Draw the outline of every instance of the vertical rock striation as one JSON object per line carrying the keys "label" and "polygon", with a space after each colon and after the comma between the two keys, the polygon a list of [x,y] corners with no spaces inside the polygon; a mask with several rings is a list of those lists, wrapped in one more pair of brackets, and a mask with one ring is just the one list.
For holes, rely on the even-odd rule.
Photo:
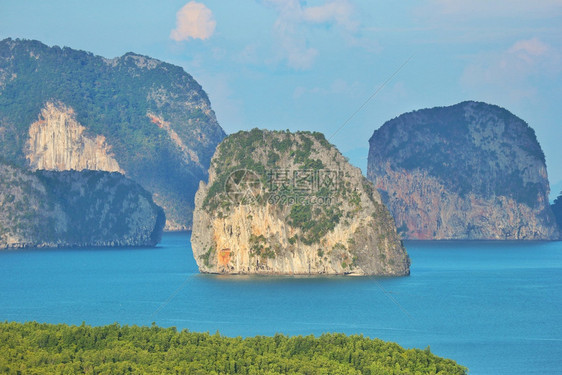
{"label": "vertical rock striation", "polygon": [[29,127],[29,136],[26,146],[25,155],[32,170],[40,169],[61,171],[66,170],[75,170],[80,171],[85,169],[94,170],[100,170],[112,172],[123,172],[107,144],[104,136],[100,135],[93,137],[88,137],[85,133],[86,128],[78,123],[73,110],[61,103],[47,102],[40,115],[39,119]]}

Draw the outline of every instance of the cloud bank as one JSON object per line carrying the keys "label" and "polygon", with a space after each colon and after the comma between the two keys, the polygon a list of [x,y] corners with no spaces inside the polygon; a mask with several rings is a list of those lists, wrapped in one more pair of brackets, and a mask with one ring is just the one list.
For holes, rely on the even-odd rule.
{"label": "cloud bank", "polygon": [[354,9],[348,0],[331,0],[322,5],[308,7],[304,5],[298,0],[267,0],[266,2],[274,8],[278,13],[278,17],[274,25],[274,30],[279,42],[284,57],[287,61],[289,67],[300,70],[310,68],[318,54],[317,50],[309,45],[306,28],[311,25],[334,25],[341,28],[346,31],[351,32],[357,31],[359,24],[353,17]]}
{"label": "cloud bank", "polygon": [[212,11],[203,4],[195,1],[190,1],[179,10],[176,15],[176,28],[171,31],[170,38],[178,42],[191,39],[199,39],[204,40],[209,38],[213,35],[216,26],[216,22],[213,16]]}

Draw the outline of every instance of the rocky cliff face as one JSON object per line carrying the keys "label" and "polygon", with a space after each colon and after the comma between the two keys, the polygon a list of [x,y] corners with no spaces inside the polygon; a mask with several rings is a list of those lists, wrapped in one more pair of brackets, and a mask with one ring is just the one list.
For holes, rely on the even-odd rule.
{"label": "rocky cliff face", "polygon": [[240,132],[225,139],[219,146],[212,160],[208,184],[201,182],[197,193],[192,240],[193,253],[201,272],[212,273],[275,274],[341,274],[364,275],[405,275],[409,273],[409,258],[397,234],[393,219],[372,186],[361,174],[360,170],[348,164],[342,155],[318,133],[296,133],[263,131],[255,129],[250,132]]}
{"label": "rocky cliff face", "polygon": [[560,192],[560,193],[551,206],[555,219],[557,223],[560,236],[560,239],[562,239],[562,192]]}
{"label": "rocky cliff face", "polygon": [[50,47],[36,41],[4,39],[0,43],[0,151],[5,159],[21,167],[55,170],[88,169],[122,172],[152,193],[155,201],[166,210],[168,230],[190,229],[195,196],[199,181],[206,180],[210,159],[217,145],[226,136],[218,123],[207,96],[199,84],[181,68],[149,57],[128,53],[121,57],[109,59],[68,48]]}
{"label": "rocky cliff face", "polygon": [[60,103],[47,102],[41,113],[39,120],[31,124],[25,151],[25,155],[32,169],[56,170],[60,171],[67,170],[76,170],[80,171],[84,169],[123,172],[120,168],[103,136],[89,137],[85,134],[85,128],[76,121],[75,114],[73,110]]}
{"label": "rocky cliff face", "polygon": [[373,182],[391,211],[403,236],[410,239],[522,239],[535,240],[556,238],[558,233],[548,202],[549,188],[544,155],[532,129],[523,121],[500,107],[476,102],[465,102],[450,107],[427,109],[405,114],[386,123],[371,137],[368,165],[368,178]]}
{"label": "rocky cliff face", "polygon": [[159,242],[165,221],[165,216],[161,208],[155,205],[150,194],[137,184],[118,173],[91,171],[78,172],[74,171],[57,172],[51,171],[38,171],[34,173],[0,162],[0,248],[41,247],[131,246],[154,246]]}

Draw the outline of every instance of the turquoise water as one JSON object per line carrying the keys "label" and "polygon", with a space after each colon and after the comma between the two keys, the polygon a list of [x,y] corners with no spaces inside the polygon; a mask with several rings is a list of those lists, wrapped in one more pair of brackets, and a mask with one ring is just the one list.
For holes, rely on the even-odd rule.
{"label": "turquoise water", "polygon": [[435,354],[452,358],[469,368],[471,374],[562,374],[562,242],[405,242],[412,261],[411,276],[402,278],[284,277],[260,277],[199,275],[189,244],[189,233],[165,235],[159,249],[88,249],[20,250],[0,252],[0,320],[79,324],[103,325],[112,323],[171,326],[234,336],[271,335],[278,332],[294,335],[320,334],[324,332],[358,333],[396,342],[406,347],[424,348],[429,345]]}

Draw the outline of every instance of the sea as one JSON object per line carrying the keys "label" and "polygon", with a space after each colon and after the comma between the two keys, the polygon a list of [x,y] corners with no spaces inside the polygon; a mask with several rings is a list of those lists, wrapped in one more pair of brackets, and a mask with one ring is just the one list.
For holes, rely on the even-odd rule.
{"label": "sea", "polygon": [[117,249],[97,248],[9,250],[0,252],[0,321],[37,322],[98,325],[117,323],[124,325],[156,325],[233,336],[273,335],[279,333],[290,335],[320,335],[326,332],[344,332],[395,342],[407,348],[430,348],[432,353],[452,359],[469,368],[469,374],[562,374],[562,242],[450,241],[406,241],[405,245],[412,261],[410,277],[304,277],[228,276],[199,274],[190,246],[190,233],[165,233],[161,243],[157,248],[133,248]]}

